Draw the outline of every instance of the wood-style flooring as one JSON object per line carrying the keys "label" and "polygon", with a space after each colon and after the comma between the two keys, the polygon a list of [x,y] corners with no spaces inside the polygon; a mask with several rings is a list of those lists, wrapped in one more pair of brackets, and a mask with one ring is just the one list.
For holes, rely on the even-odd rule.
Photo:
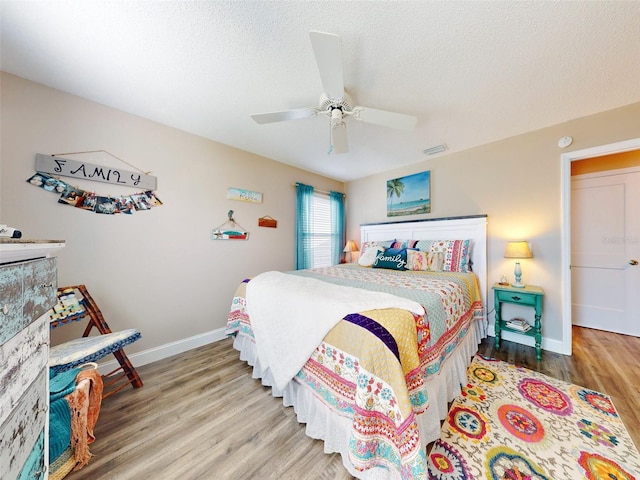
{"label": "wood-style flooring", "polygon": [[[88,466],[68,475],[66,479],[242,480],[251,479],[314,480],[351,479],[338,454],[324,454],[323,442],[306,437],[303,425],[297,422],[293,408],[282,406],[282,399],[272,397],[271,391],[251,376],[252,369],[238,357],[229,338],[221,341],[138,368],[145,385],[139,389],[127,389],[104,400],[95,433],[96,440],[90,447],[94,456]],[[640,447],[640,338],[574,327],[573,332],[573,356],[565,356],[544,351],[542,362],[536,362],[534,348],[503,341],[499,352],[494,350],[492,336],[482,341],[479,352],[610,395],[636,445]]]}

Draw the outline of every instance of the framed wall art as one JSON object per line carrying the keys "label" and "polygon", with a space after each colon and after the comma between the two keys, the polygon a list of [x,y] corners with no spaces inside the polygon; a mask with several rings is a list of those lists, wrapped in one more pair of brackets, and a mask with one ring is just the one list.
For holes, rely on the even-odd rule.
{"label": "framed wall art", "polygon": [[242,201],[253,203],[262,203],[262,193],[232,187],[228,188],[227,195],[227,199]]}
{"label": "framed wall art", "polygon": [[387,183],[387,217],[431,213],[430,190],[430,171],[427,171],[419,173],[386,181]]}

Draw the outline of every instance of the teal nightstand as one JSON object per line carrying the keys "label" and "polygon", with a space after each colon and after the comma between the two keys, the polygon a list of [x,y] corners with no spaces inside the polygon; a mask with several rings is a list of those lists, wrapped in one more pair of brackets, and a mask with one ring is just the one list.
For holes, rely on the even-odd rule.
{"label": "teal nightstand", "polygon": [[[542,354],[541,343],[542,339],[541,330],[542,303],[544,292],[540,287],[528,285],[523,288],[517,288],[506,285],[501,285],[496,282],[493,286],[494,293],[495,315],[495,348],[499,350],[502,330],[508,331],[535,338],[536,357],[539,362]],[[516,304],[529,306],[535,309],[535,323],[531,329],[525,332],[509,327],[501,316],[501,307],[503,303]]]}

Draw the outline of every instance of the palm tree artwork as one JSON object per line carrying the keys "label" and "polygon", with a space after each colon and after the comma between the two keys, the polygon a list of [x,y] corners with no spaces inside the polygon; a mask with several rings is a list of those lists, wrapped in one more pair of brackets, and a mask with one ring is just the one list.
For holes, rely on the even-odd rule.
{"label": "palm tree artwork", "polygon": [[397,178],[399,179],[395,179],[387,181],[387,197],[389,198],[389,202],[392,210],[393,204],[393,198],[394,194],[399,199],[402,194],[404,190],[404,184],[401,179]]}
{"label": "palm tree artwork", "polygon": [[[420,173],[390,180],[387,181],[387,217],[395,216],[421,214],[431,212],[430,196],[430,171],[426,171]],[[397,200],[394,203],[394,196]]]}

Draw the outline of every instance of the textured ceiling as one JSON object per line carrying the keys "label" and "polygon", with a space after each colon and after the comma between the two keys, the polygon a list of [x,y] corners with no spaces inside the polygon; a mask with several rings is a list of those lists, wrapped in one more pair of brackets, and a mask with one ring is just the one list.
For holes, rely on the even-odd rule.
{"label": "textured ceiling", "polygon": [[[576,118],[640,101],[640,1],[472,1],[137,1],[1,1],[1,70],[269,158],[346,181],[425,160],[424,148],[445,143],[451,153]],[[329,122],[326,116],[262,125],[253,122],[249,114],[317,106],[322,87],[308,34],[311,29],[338,34],[342,39],[345,86],[356,104],[418,116],[417,127],[409,133],[347,119],[350,152],[342,155],[329,154]]]}

